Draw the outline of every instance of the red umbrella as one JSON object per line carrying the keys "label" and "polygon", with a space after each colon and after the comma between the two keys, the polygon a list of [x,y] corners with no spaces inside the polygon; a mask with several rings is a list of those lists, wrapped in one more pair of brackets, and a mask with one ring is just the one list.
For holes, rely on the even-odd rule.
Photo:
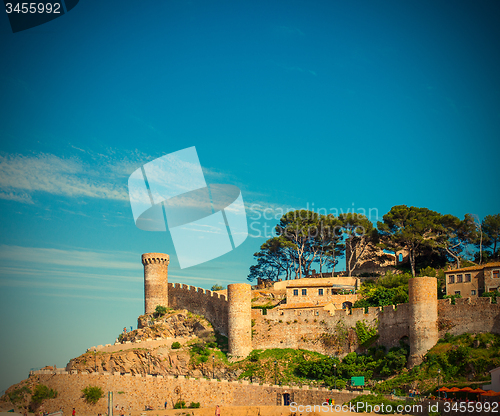
{"label": "red umbrella", "polygon": [[482,389],[478,388],[471,391],[474,393],[485,393],[486,391]]}
{"label": "red umbrella", "polygon": [[460,391],[470,393],[470,392],[474,392],[474,390],[473,389],[469,387],[465,387],[465,388],[460,389]]}
{"label": "red umbrella", "polygon": [[441,388],[437,391],[444,392],[448,392],[450,391],[447,387],[443,387]]}
{"label": "red umbrella", "polygon": [[447,391],[452,392],[453,392],[453,393],[461,391],[460,389],[456,387],[453,387]]}
{"label": "red umbrella", "polygon": [[495,392],[491,390],[487,391],[489,392],[482,393],[482,396],[500,396],[500,392]]}

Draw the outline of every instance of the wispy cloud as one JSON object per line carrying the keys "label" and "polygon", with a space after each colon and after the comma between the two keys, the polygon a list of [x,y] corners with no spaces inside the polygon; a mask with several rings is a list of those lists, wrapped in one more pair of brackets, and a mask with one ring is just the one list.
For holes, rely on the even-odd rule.
{"label": "wispy cloud", "polygon": [[316,77],[318,76],[316,72],[316,71],[311,70],[309,69],[305,69],[301,67],[295,66],[291,66],[281,65],[280,64],[278,65],[288,71],[292,71],[311,74],[312,75]]}
{"label": "wispy cloud", "polygon": [[[99,152],[70,145],[73,154],[69,156],[60,156],[48,153],[38,153],[26,155],[18,154],[0,154],[0,199],[14,201],[26,204],[36,204],[36,193],[45,193],[53,195],[78,198],[92,198],[114,200],[128,202],[129,198],[127,183],[128,178],[137,168],[162,155],[147,155],[137,150],[131,151],[120,151],[110,148]],[[228,175],[209,168],[203,167],[203,172],[213,180],[219,181]],[[171,179],[169,183],[182,183],[185,178],[185,168],[176,170],[174,165],[173,172],[179,171],[178,177]],[[154,180],[154,176],[148,179]]]}
{"label": "wispy cloud", "polygon": [[[142,266],[139,255],[135,253],[114,251],[95,251],[76,249],[62,249],[0,245],[0,287],[7,288],[14,288],[33,289],[45,295],[76,295],[80,297],[96,299],[100,297],[100,293],[107,293],[113,296],[133,299],[142,290]],[[107,296],[102,294],[103,299]]]}
{"label": "wispy cloud", "polygon": [[10,192],[4,192],[0,191],[0,199],[9,200],[29,204],[34,204],[33,200],[30,195],[27,194],[23,192],[18,193]]}
{"label": "wispy cloud", "polygon": [[110,269],[133,270],[140,269],[140,260],[132,262],[124,259],[124,257],[128,257],[119,252],[101,252],[82,250],[65,250],[49,248],[43,248],[25,247],[9,245],[0,245],[0,261],[4,262],[8,261],[23,264],[48,264],[56,266],[82,267],[89,268]]}
{"label": "wispy cloud", "polygon": [[[44,192],[55,195],[62,195],[72,197],[84,197],[119,200],[129,200],[124,183],[116,183],[107,179],[98,168],[89,165],[74,157],[68,158],[59,157],[52,154],[41,153],[33,155],[0,155],[0,192],[4,199],[8,199],[24,203],[33,203],[32,196],[33,192]],[[115,174],[109,179],[115,179]]]}

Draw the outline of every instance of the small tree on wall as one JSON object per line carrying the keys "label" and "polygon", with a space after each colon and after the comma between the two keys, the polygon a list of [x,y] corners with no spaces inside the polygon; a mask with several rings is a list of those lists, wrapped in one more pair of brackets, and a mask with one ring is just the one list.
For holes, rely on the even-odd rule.
{"label": "small tree on wall", "polygon": [[84,399],[89,403],[95,405],[98,401],[100,398],[104,397],[104,394],[102,388],[97,386],[90,386],[90,385],[85,388],[82,391]]}

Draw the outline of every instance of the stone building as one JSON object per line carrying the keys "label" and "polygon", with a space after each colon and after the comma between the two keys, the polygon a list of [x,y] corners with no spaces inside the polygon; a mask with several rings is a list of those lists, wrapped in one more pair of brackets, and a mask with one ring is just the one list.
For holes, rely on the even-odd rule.
{"label": "stone building", "polygon": [[467,267],[451,270],[445,272],[446,284],[446,295],[460,295],[463,297],[480,297],[482,293],[494,291],[500,289],[500,262],[494,262],[481,265]]}
{"label": "stone building", "polygon": [[359,296],[356,293],[356,285],[334,284],[327,282],[326,279],[315,279],[315,282],[303,282],[300,280],[293,282],[286,287],[286,295],[287,303],[281,307],[292,308],[300,304],[302,308],[305,305],[310,305],[310,307],[331,305],[330,309],[350,309]]}
{"label": "stone building", "polygon": [[387,252],[373,244],[368,244],[362,252],[359,246],[355,246],[355,252],[352,252],[350,246],[346,245],[345,257],[352,265],[357,264],[352,272],[352,275],[359,275],[364,273],[375,274],[385,273],[385,272],[394,270],[396,266],[405,263],[409,261],[409,252],[406,250],[397,251],[396,253]]}

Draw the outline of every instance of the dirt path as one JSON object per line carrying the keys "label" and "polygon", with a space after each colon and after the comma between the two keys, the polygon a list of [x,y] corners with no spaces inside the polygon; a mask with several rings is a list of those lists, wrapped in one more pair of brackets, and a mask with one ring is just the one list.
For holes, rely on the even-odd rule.
{"label": "dirt path", "polygon": [[178,342],[182,344],[194,338],[195,337],[189,337],[164,338],[159,340],[153,340],[130,343],[126,343],[102,347],[97,350],[99,352],[116,352],[122,350],[127,350],[136,348],[140,348],[153,349],[163,346],[170,348],[173,342]]}

